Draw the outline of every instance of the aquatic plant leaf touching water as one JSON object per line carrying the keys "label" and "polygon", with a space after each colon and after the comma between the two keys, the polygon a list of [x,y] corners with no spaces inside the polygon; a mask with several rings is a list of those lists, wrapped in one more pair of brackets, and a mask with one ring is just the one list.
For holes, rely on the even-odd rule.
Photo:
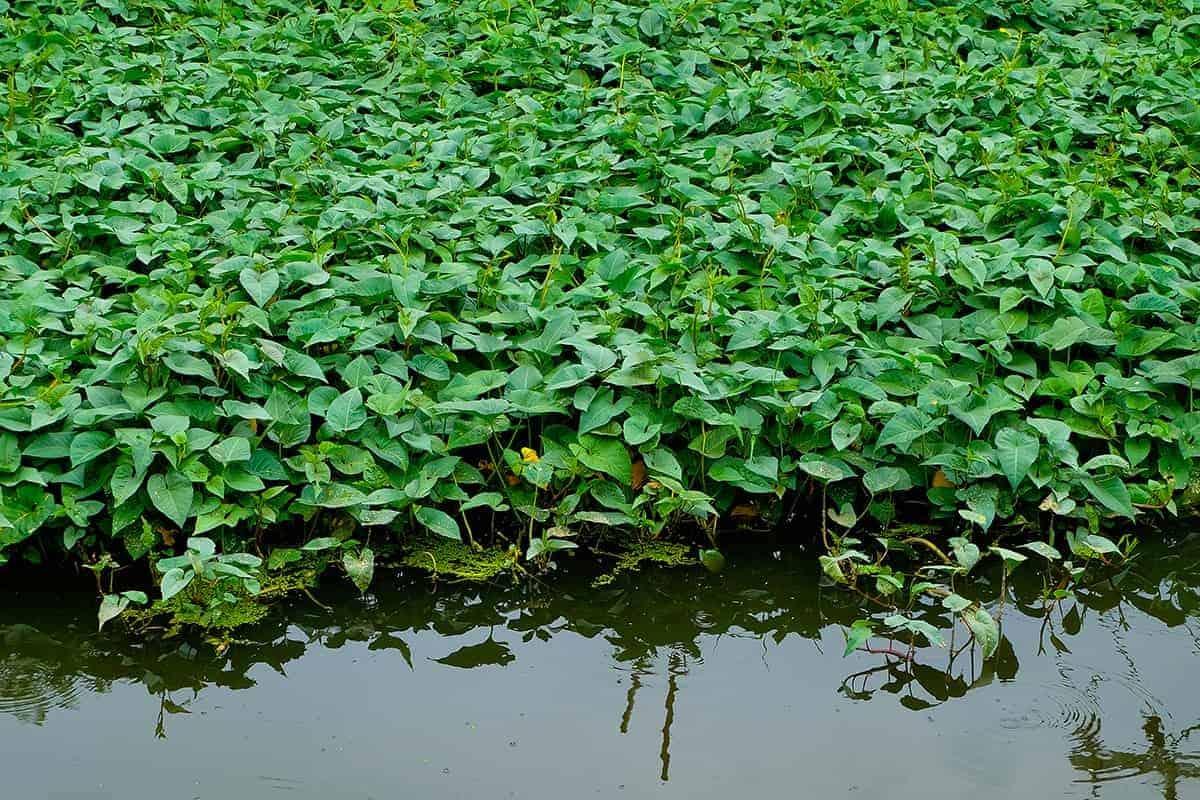
{"label": "aquatic plant leaf touching water", "polygon": [[973,611],[964,612],[962,618],[964,623],[979,642],[984,658],[990,658],[997,648],[999,643],[998,627],[992,615],[985,609],[977,606]]}
{"label": "aquatic plant leaf touching water", "polygon": [[375,567],[375,554],[370,548],[364,548],[356,555],[347,552],[343,554],[343,564],[350,579],[361,592],[365,592],[373,579]]}
{"label": "aquatic plant leaf touching water", "polygon": [[725,557],[718,549],[702,549],[700,552],[700,561],[709,572],[718,573],[724,569],[726,561]]}

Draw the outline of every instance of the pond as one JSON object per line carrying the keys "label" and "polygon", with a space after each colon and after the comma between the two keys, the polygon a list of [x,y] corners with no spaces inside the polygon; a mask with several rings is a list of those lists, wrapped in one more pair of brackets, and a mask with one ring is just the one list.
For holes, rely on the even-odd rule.
{"label": "pond", "polygon": [[[323,609],[304,597],[221,654],[204,642],[137,643],[115,631],[94,633],[94,598],[22,592],[0,595],[0,736],[5,796],[13,798],[363,798],[766,797],[1013,798],[1200,798],[1200,706],[1195,658],[1200,641],[1200,539],[1186,538],[1145,548],[1122,573],[1077,591],[1077,599],[1043,605],[1038,574],[1024,568],[1007,588],[1000,652],[984,664],[959,627],[953,649],[921,649],[913,662],[862,652],[843,658],[843,630],[859,613],[847,593],[819,586],[819,571],[809,558],[775,552],[734,552],[719,576],[696,570],[643,570],[596,589],[582,570],[556,576],[546,585],[467,587],[411,579],[365,598],[320,590]],[[995,597],[999,578],[983,575],[977,588]]]}

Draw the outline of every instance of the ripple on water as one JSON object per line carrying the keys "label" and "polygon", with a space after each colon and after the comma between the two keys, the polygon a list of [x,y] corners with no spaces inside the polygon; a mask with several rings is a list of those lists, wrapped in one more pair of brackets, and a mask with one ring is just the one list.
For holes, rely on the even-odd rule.
{"label": "ripple on water", "polygon": [[75,707],[79,697],[87,688],[80,685],[80,677],[71,670],[53,668],[56,661],[44,658],[41,654],[47,650],[64,648],[61,643],[28,625],[13,625],[0,628],[0,644],[9,655],[0,655],[0,714],[9,714],[24,722],[41,725],[52,710]]}
{"label": "ripple on water", "polygon": [[1051,728],[1081,734],[1098,731],[1107,705],[1111,716],[1112,707],[1130,707],[1130,701],[1145,715],[1169,719],[1171,715],[1163,703],[1142,682],[1135,670],[1122,673],[1081,664],[1061,663],[1058,669],[1058,681],[1041,683],[1034,694],[1036,705],[1006,714],[1001,721],[1001,726],[1008,729]]}
{"label": "ripple on water", "polygon": [[[1042,729],[1062,731],[1068,741],[1067,752],[1070,763],[1077,773],[1075,783],[1094,786],[1134,779],[1149,780],[1161,787],[1165,797],[1182,797],[1178,789],[1182,782],[1200,780],[1200,725],[1179,729],[1166,705],[1145,686],[1136,668],[1129,661],[1129,668],[1123,672],[1078,664],[1059,664],[1057,681],[1040,684],[1032,695],[1031,705],[1016,711],[1008,710],[1000,720],[1000,727],[1008,731]],[[1141,721],[1139,726],[1116,720],[1127,715],[1136,715]],[[1109,723],[1109,737],[1104,736],[1103,723]],[[1112,740],[1113,731],[1119,731],[1119,741]]]}
{"label": "ripple on water", "polygon": [[41,724],[52,710],[75,707],[82,691],[75,676],[45,673],[37,671],[38,663],[30,664],[21,659],[0,659],[0,713],[10,714],[27,723]]}
{"label": "ripple on water", "polygon": [[1100,707],[1084,694],[1064,691],[1062,687],[1050,684],[1043,684],[1039,688],[1045,693],[1037,699],[1038,706],[1013,711],[1009,709],[1000,721],[1000,727],[1007,730],[1024,730],[1048,728],[1073,732],[1099,729]]}

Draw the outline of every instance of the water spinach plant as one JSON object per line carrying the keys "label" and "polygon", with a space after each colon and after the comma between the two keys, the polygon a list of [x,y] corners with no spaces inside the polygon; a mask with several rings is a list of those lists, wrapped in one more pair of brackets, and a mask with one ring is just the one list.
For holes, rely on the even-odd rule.
{"label": "water spinach plant", "polygon": [[[822,544],[829,576],[848,584],[870,574],[877,595],[926,594],[934,582],[890,569],[880,550],[905,550],[968,571],[998,533],[1091,554],[1129,527],[1181,513],[1194,501],[1200,432],[1200,5],[1194,0],[809,0],[624,3],[611,0],[374,0],[352,3],[287,0],[0,0],[0,562],[73,561],[96,568],[154,562],[168,596],[192,577],[252,590],[258,574],[324,552],[365,588],[379,547],[427,535],[498,547],[537,567],[599,537],[648,541],[701,532],[707,566],[730,521],[775,524]],[[898,533],[897,524],[930,521],[956,538]],[[109,582],[102,616],[137,600]],[[138,569],[120,576],[136,593]]]}

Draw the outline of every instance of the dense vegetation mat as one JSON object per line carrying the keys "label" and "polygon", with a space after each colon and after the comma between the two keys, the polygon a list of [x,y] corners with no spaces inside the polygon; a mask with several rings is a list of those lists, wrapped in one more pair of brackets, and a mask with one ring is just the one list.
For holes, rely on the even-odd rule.
{"label": "dense vegetation mat", "polygon": [[171,595],[198,574],[256,589],[258,559],[236,551],[279,546],[342,549],[352,578],[370,580],[375,545],[415,531],[517,545],[523,558],[546,560],[580,533],[608,528],[652,538],[673,524],[817,505],[832,546],[865,520],[944,519],[968,539],[1003,522],[1094,536],[1106,520],[1176,512],[1200,448],[1200,81],[1200,5],[1195,0],[760,2],[300,2],[233,0],[0,1],[0,560],[74,557],[97,568],[175,555],[188,535],[206,537],[161,568]]}

